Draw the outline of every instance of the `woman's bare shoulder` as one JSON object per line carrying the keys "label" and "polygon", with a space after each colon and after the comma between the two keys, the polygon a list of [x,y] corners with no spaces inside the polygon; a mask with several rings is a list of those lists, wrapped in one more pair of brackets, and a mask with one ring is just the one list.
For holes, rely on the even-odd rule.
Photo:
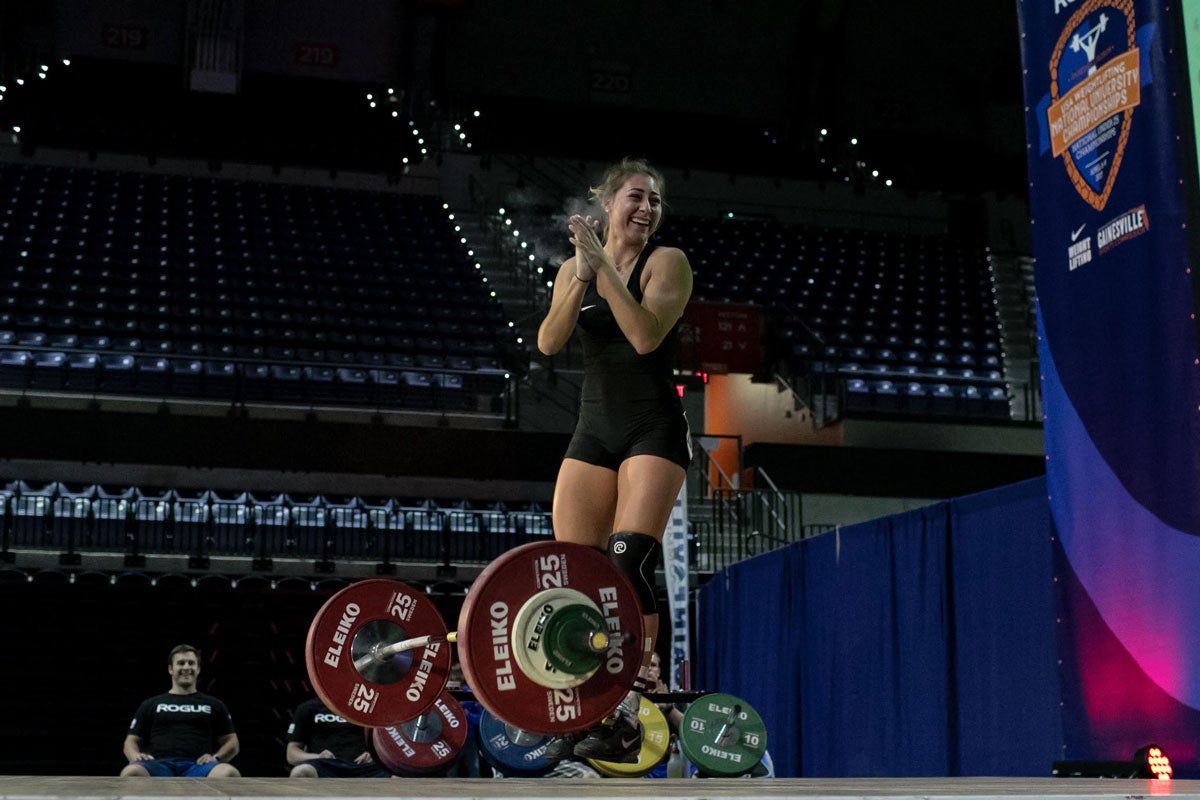
{"label": "woman's bare shoulder", "polygon": [[691,274],[691,267],[686,255],[681,249],[674,247],[658,247],[651,254],[647,260],[646,268],[651,274],[684,276]]}

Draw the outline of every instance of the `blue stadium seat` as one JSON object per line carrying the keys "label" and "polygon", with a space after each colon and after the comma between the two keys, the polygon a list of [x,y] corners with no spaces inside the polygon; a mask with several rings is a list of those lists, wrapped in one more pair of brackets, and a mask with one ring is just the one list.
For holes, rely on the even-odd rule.
{"label": "blue stadium seat", "polygon": [[53,501],[58,489],[57,482],[38,485],[28,483],[22,480],[15,483],[15,494],[10,501],[12,543],[17,547],[46,548],[51,547],[50,528]]}
{"label": "blue stadium seat", "polygon": [[329,551],[328,541],[330,529],[329,515],[324,497],[319,496],[304,498],[288,495],[286,500],[291,516],[293,551],[298,556],[324,559]]}
{"label": "blue stadium seat", "polygon": [[170,492],[166,490],[155,490],[148,487],[132,487],[129,502],[129,528],[133,548],[136,552],[157,554],[175,552],[172,525],[173,518]]}
{"label": "blue stadium seat", "polygon": [[366,559],[375,557],[374,543],[371,534],[371,520],[368,510],[360,504],[359,498],[353,497],[343,499],[325,498],[325,503],[329,518],[328,557],[333,558]]}
{"label": "blue stadium seat", "polygon": [[411,557],[419,560],[438,561],[442,559],[444,538],[443,533],[446,528],[446,519],[444,514],[431,503],[427,502],[419,506],[404,509],[407,530],[409,534],[410,550]]}
{"label": "blue stadium seat", "polygon": [[902,408],[916,415],[924,415],[929,413],[931,409],[929,390],[926,385],[918,381],[910,381],[903,385]]}
{"label": "blue stadium seat", "polygon": [[489,562],[502,555],[521,543],[516,525],[512,521],[506,509],[500,503],[495,507],[481,511],[479,515],[483,532],[483,538],[481,550],[484,558]]}
{"label": "blue stadium seat", "polygon": [[100,370],[99,377],[100,389],[105,392],[122,393],[129,393],[133,391],[136,385],[135,359],[132,355],[124,354],[106,353],[100,356]]}
{"label": "blue stadium seat", "polygon": [[255,555],[255,539],[250,510],[248,493],[233,493],[228,496],[211,490],[208,494],[208,505],[211,522],[211,532],[208,537],[208,553],[215,555]]}
{"label": "blue stadium seat", "polygon": [[867,381],[860,378],[852,378],[846,381],[846,413],[869,411],[873,408],[870,386]]}
{"label": "blue stadium seat", "polygon": [[271,400],[285,402],[299,402],[304,400],[306,392],[305,379],[305,368],[294,365],[275,364],[270,366],[270,377],[268,383],[268,388]]}
{"label": "blue stadium seat", "polygon": [[1012,415],[1012,405],[1005,388],[1000,386],[990,386],[985,391],[985,415],[991,418],[1000,419],[1010,419]]}
{"label": "blue stadium seat", "polygon": [[58,390],[65,387],[67,375],[67,354],[59,351],[40,350],[32,353],[32,364],[33,368],[30,375],[30,387],[35,389]]}
{"label": "blue stadium seat", "polygon": [[404,512],[399,510],[394,500],[388,499],[381,502],[360,501],[369,521],[371,540],[371,553],[383,564],[406,555],[406,518]]}
{"label": "blue stadium seat", "polygon": [[[189,492],[176,489],[157,497],[147,496],[138,499],[139,506],[145,514],[150,510],[141,504],[148,501],[156,504],[153,511],[156,518],[161,511],[160,502],[168,503],[171,510],[171,525],[167,531],[159,531],[155,539],[155,547],[166,553],[186,553],[193,557],[204,558],[213,553],[215,540],[213,507],[209,504],[212,496],[209,491]],[[222,528],[220,533],[222,545],[229,551],[240,553],[243,549],[228,542],[231,538],[242,536],[246,526],[244,504],[238,506],[223,506],[220,515]],[[146,552],[155,552],[146,546]]]}
{"label": "blue stadium seat", "polygon": [[238,384],[239,375],[237,363],[232,361],[207,359],[203,361],[202,389],[204,397],[219,399],[233,399]]}
{"label": "blue stadium seat", "polygon": [[484,560],[484,533],[479,515],[470,510],[461,509],[449,509],[444,512],[447,518],[448,536],[448,557],[454,562],[479,562]]}
{"label": "blue stadium seat", "polygon": [[900,394],[897,385],[889,380],[871,381],[871,389],[875,410],[887,412],[895,412],[901,410]]}
{"label": "blue stadium seat", "polygon": [[0,355],[0,387],[19,389],[27,389],[32,378],[33,356],[29,351],[19,350],[1,350]]}
{"label": "blue stadium seat", "polygon": [[253,555],[264,557],[275,555],[297,555],[297,548],[293,530],[292,509],[286,495],[260,496],[252,493],[247,495],[247,506],[254,533]]}
{"label": "blue stadium seat", "polygon": [[962,398],[962,409],[967,416],[976,417],[982,417],[987,416],[987,407],[984,394],[980,387],[975,385],[966,385],[959,388],[960,397]]}
{"label": "blue stadium seat", "polygon": [[50,530],[50,546],[60,552],[74,553],[81,547],[86,547],[93,544],[86,538],[92,529],[88,524],[91,512],[91,501],[95,494],[95,487],[91,485],[74,488],[58,482],[51,507]]}
{"label": "blue stadium seat", "polygon": [[948,384],[942,383],[933,386],[930,393],[931,402],[930,407],[931,413],[941,416],[954,416],[958,410],[958,397]]}
{"label": "blue stadium seat", "polygon": [[126,487],[114,490],[98,484],[91,502],[92,538],[88,543],[90,547],[112,552],[128,553],[132,551],[134,541],[130,524],[135,494],[133,487]]}
{"label": "blue stadium seat", "polygon": [[173,361],[163,357],[154,357],[136,356],[134,360],[134,368],[136,372],[136,384],[138,393],[161,396],[167,393],[172,379],[173,369]]}

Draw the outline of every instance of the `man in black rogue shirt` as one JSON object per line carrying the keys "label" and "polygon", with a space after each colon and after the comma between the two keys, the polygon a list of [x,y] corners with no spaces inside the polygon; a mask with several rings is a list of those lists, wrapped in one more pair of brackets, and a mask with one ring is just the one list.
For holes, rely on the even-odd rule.
{"label": "man in black rogue shirt", "polygon": [[228,762],[239,752],[239,745],[230,714],[221,700],[197,690],[197,680],[200,670],[199,652],[191,645],[181,644],[170,650],[168,668],[172,683],[170,691],[144,700],[135,714],[123,746],[123,752],[129,763],[119,774],[123,777],[164,777],[175,776],[198,777],[240,777],[239,771]]}
{"label": "man in black rogue shirt", "polygon": [[296,710],[287,735],[286,759],[292,767],[289,777],[390,777],[390,773],[374,762],[367,749],[364,729],[346,720],[328,709],[319,698],[314,697],[300,704]]}

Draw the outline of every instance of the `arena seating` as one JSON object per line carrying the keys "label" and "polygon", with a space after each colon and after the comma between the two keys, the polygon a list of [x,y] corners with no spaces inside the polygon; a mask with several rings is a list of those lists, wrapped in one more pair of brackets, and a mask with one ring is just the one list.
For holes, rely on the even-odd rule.
{"label": "arena seating", "polygon": [[[0,206],[0,388],[296,404],[351,404],[385,408],[496,411],[505,388],[504,312],[479,279],[437,198],[345,189],[19,164],[0,164],[0,180],[13,189]],[[756,303],[768,313],[768,351],[812,385],[823,375],[844,388],[844,413],[1008,419],[1009,403],[987,253],[935,237],[781,224],[773,219],[672,217],[659,241],[686,247],[696,274],[696,300]],[[534,220],[520,220],[520,226],[536,232]]]}
{"label": "arena seating", "polygon": [[770,219],[732,217],[719,219],[673,216],[658,237],[662,243],[685,248],[695,272],[694,299],[757,304],[767,312],[769,350],[779,350],[791,369],[802,373],[833,376],[845,384],[845,413],[1008,419],[1009,407],[991,275],[986,251],[954,244],[942,238],[902,233],[786,225]]}
{"label": "arena seating", "polygon": [[72,486],[61,482],[35,483],[17,480],[0,485],[0,529],[3,535],[3,550],[43,550],[62,554],[113,553],[131,556],[172,555],[195,557],[291,558],[312,561],[352,561],[484,564],[520,544],[552,536],[550,513],[533,503],[511,507],[498,503],[476,506],[461,500],[306,496],[291,494],[90,485]]}
{"label": "arena seating", "polygon": [[344,403],[388,407],[492,411],[505,387],[504,312],[475,272],[436,197],[206,178],[7,163],[0,165],[0,182],[9,189],[0,204],[0,386],[10,388],[307,404]]}
{"label": "arena seating", "polygon": [[[844,395],[844,414],[1008,420],[1011,414],[990,260],[986,250],[955,244],[944,238],[903,233],[784,224],[772,218],[731,215],[719,218],[671,214],[654,239],[660,244],[680,247],[687,253],[695,275],[693,299],[710,302],[753,303],[763,310],[766,323],[764,347],[770,367],[817,386],[823,376]],[[554,275],[559,263],[569,255],[561,215],[552,208],[510,209],[497,220],[509,220],[525,239],[537,242],[540,257],[528,265],[543,281]]]}

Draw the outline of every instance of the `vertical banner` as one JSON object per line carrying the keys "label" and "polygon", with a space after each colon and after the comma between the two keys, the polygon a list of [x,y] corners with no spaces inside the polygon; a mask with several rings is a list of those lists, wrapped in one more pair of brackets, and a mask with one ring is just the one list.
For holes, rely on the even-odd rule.
{"label": "vertical banner", "polygon": [[690,688],[689,660],[690,656],[690,615],[687,522],[687,486],[685,482],[676,499],[664,537],[664,573],[667,592],[671,634],[669,662],[664,671],[671,689],[676,690]]}
{"label": "vertical banner", "polygon": [[1141,746],[1157,742],[1176,763],[1178,777],[1200,777],[1200,637],[1196,633],[1200,610],[1200,378],[1187,221],[1192,140],[1187,84],[1178,80],[1183,46],[1177,0],[1019,0],[1032,220],[1034,239],[1049,504],[1056,533],[1056,571],[1065,759],[1129,760]]}

